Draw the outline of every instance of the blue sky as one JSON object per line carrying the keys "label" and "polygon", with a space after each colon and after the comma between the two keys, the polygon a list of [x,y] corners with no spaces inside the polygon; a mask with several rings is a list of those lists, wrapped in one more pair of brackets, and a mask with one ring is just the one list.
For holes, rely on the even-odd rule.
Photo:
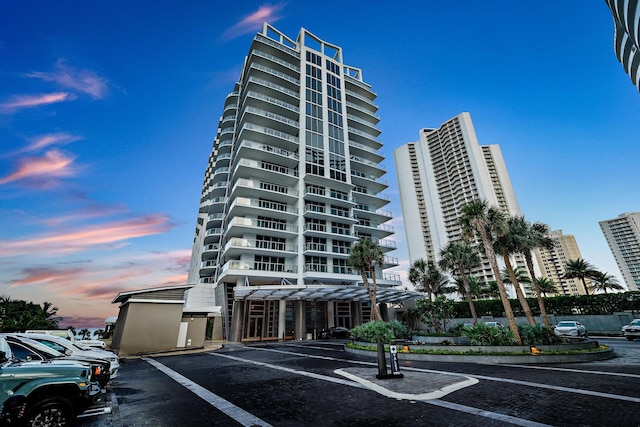
{"label": "blue sky", "polygon": [[640,96],[614,55],[612,18],[604,1],[396,1],[303,2],[111,1],[0,1],[0,294],[36,302],[52,301],[67,325],[101,327],[105,317],[117,314],[117,306],[109,303],[119,291],[185,282],[204,172],[224,100],[238,76],[251,40],[265,20],[294,39],[302,26],[324,40],[342,47],[345,63],[362,69],[364,78],[377,93],[391,205],[398,244],[399,271],[405,271],[408,263],[392,151],[406,142],[418,140],[419,128],[436,126],[465,110],[471,113],[480,144],[500,144],[523,214],[532,221],[541,221],[575,236],[584,258],[602,270],[621,277],[597,222],[640,209],[640,188],[637,177]]}

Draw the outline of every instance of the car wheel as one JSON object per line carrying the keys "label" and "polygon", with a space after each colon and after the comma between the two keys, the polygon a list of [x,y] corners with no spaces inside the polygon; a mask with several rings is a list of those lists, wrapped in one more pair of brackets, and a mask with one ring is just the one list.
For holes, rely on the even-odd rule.
{"label": "car wheel", "polygon": [[37,402],[28,409],[25,414],[23,425],[27,427],[67,427],[71,425],[75,419],[71,403],[67,400],[62,398],[47,399]]}
{"label": "car wheel", "polygon": [[631,336],[627,336],[626,339],[630,341],[633,341],[634,339],[635,338]]}

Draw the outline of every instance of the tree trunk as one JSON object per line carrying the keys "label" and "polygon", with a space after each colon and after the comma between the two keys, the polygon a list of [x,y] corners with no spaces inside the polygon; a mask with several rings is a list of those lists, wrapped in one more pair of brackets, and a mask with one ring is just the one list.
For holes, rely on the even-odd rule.
{"label": "tree trunk", "polygon": [[589,292],[587,287],[586,282],[584,277],[581,278],[581,279],[586,295],[589,295]]}
{"label": "tree trunk", "polygon": [[378,320],[383,321],[383,319],[379,310],[377,303],[377,283],[375,275],[375,269],[372,265],[369,270],[372,278],[373,283],[372,300],[372,310],[374,310],[375,314],[375,318]]}
{"label": "tree trunk", "polygon": [[531,252],[527,250],[524,254],[525,260],[533,283],[537,298],[542,320],[545,327],[550,327],[550,322],[549,322],[541,291],[535,275]]}
{"label": "tree trunk", "polygon": [[470,287],[468,283],[468,278],[467,278],[463,269],[460,269],[465,290],[466,295],[469,305],[470,310],[473,320],[473,324],[474,326],[477,322],[477,314],[475,308],[475,306],[473,302]]}
{"label": "tree trunk", "polygon": [[522,290],[516,276],[512,266],[510,262],[509,256],[505,249],[502,254],[508,273],[515,290],[518,300],[519,300],[525,314],[530,325],[535,325],[536,323],[535,319],[532,314],[530,307]]}
{"label": "tree trunk", "polygon": [[500,295],[501,300],[503,304],[510,328],[519,345],[522,345],[522,340],[520,336],[513,312],[502,280],[497,262],[495,253],[485,229],[482,226],[479,230],[486,253],[491,265],[496,281]]}

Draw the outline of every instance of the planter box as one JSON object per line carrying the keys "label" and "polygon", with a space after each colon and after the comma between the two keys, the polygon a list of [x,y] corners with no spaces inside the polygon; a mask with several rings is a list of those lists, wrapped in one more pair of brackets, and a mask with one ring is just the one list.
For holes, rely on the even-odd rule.
{"label": "planter box", "polygon": [[464,345],[469,344],[469,340],[467,337],[457,336],[412,336],[412,341],[417,342],[428,344],[433,344],[440,345],[444,343],[452,343],[456,345]]}

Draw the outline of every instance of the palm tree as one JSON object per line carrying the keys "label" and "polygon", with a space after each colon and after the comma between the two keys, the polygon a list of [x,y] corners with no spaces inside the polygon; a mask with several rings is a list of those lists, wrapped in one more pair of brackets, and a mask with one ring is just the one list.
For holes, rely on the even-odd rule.
{"label": "palm tree", "polygon": [[590,276],[593,282],[590,288],[594,293],[598,291],[604,291],[605,295],[607,293],[607,289],[619,291],[626,289],[621,285],[620,285],[616,277],[599,271],[594,271]]}
{"label": "palm tree", "polygon": [[424,259],[420,258],[413,263],[409,269],[408,274],[409,281],[414,285],[416,291],[421,292],[426,292],[429,300],[432,300],[431,292],[431,288],[427,285],[428,268],[428,264]]}
{"label": "palm tree", "polygon": [[459,275],[463,285],[464,295],[468,302],[474,325],[477,323],[477,315],[473,301],[472,294],[467,275],[469,271],[480,264],[480,256],[474,247],[457,241],[450,241],[441,251],[439,264],[442,269]]}
{"label": "palm tree", "polygon": [[566,262],[564,279],[570,279],[577,278],[581,279],[583,286],[587,295],[589,294],[585,279],[590,277],[593,273],[597,271],[590,263],[580,258],[574,260],[570,260]]}
{"label": "palm tree", "polygon": [[431,290],[435,300],[437,300],[438,296],[441,295],[455,292],[455,287],[451,286],[450,282],[449,277],[444,274],[438,267],[436,263],[432,261],[428,261],[428,272],[426,284]]}
{"label": "palm tree", "polygon": [[[370,320],[376,319],[381,321],[383,320],[376,302],[377,292],[377,284],[375,270],[376,265],[382,265],[385,258],[379,245],[367,237],[362,237],[352,246],[348,261],[349,265],[360,271],[364,286],[370,298],[372,308]],[[371,288],[367,275],[372,278],[373,288]]]}
{"label": "palm tree", "polygon": [[531,223],[522,216],[517,216],[512,219],[514,228],[520,230],[516,244],[516,250],[523,254],[529,273],[537,299],[542,319],[545,326],[550,327],[550,323],[546,311],[539,287],[539,283],[535,275],[532,253],[533,249],[540,248],[550,250],[554,248],[554,241],[549,237],[550,229],[548,225],[540,222]]}
{"label": "palm tree", "polygon": [[98,337],[100,339],[104,333],[105,331],[102,329],[97,329],[97,330],[93,332],[93,335]]}
{"label": "palm tree", "polygon": [[496,252],[500,252],[504,260],[506,272],[515,290],[515,292],[530,325],[535,325],[536,323],[527,300],[523,292],[510,260],[510,256],[517,252],[518,242],[521,237],[521,231],[516,220],[515,222],[513,217],[509,217],[506,221],[506,226],[502,233],[497,233],[494,243],[494,248]]}
{"label": "palm tree", "polygon": [[490,207],[486,201],[480,200],[473,200],[462,207],[459,222],[465,237],[469,239],[475,236],[479,237],[481,241],[495,277],[502,302],[505,310],[505,314],[508,320],[510,329],[519,344],[522,343],[511,305],[502,280],[500,274],[495,253],[492,244],[492,238],[494,234],[502,234],[506,225],[504,214],[494,208]]}
{"label": "palm tree", "polygon": [[91,335],[90,331],[86,328],[84,328],[80,330],[79,333],[82,339],[85,340],[90,339]]}
{"label": "palm tree", "polygon": [[496,281],[490,281],[485,283],[479,283],[479,290],[481,298],[486,299],[492,299],[500,297],[499,289]]}
{"label": "palm tree", "polygon": [[57,328],[58,326],[58,322],[61,318],[54,317],[57,315],[58,307],[53,306],[53,304],[49,302],[45,301],[42,305],[42,315],[45,321],[50,322],[51,326]]}
{"label": "palm tree", "polygon": [[553,280],[546,277],[541,277],[536,279],[536,290],[537,294],[542,293],[545,298],[549,292],[554,294],[559,292],[557,286]]}

